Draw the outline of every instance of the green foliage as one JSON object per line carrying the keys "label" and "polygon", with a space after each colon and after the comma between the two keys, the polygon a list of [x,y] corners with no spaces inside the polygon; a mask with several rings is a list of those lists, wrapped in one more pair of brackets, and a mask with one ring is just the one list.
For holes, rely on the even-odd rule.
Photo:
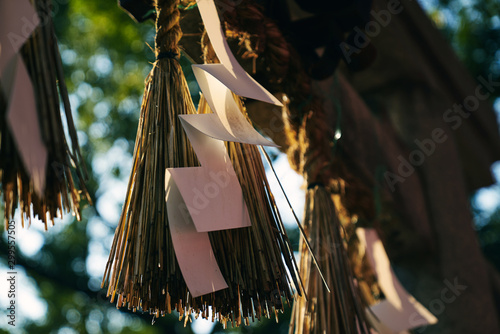
{"label": "green foliage", "polygon": [[[429,15],[451,43],[456,53],[475,77],[479,76],[488,77],[488,74],[493,74],[494,78],[500,78],[500,3],[496,0],[478,0],[474,1],[452,0],[441,0],[436,2],[430,1],[434,5],[429,8]],[[500,96],[500,90],[493,93],[496,97]],[[424,4],[428,1],[422,1]]]}

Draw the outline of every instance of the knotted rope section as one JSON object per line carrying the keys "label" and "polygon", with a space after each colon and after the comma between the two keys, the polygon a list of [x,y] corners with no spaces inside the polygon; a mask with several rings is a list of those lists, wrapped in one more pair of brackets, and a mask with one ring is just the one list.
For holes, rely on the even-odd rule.
{"label": "knotted rope section", "polygon": [[155,54],[157,59],[168,58],[175,58],[180,54],[180,50],[178,44],[182,36],[181,28],[179,23],[180,17],[180,13],[178,9],[179,0],[157,0],[155,4],[156,14],[156,21]]}

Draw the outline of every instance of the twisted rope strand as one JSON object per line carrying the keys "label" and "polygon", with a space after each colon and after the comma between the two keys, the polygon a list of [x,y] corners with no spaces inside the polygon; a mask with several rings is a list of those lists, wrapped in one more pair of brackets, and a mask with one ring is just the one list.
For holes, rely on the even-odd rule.
{"label": "twisted rope strand", "polygon": [[157,58],[161,58],[162,55],[174,54],[179,55],[180,51],[178,44],[182,36],[182,33],[179,21],[180,21],[180,13],[178,9],[179,0],[156,0],[155,5],[157,15],[156,22],[155,53]]}

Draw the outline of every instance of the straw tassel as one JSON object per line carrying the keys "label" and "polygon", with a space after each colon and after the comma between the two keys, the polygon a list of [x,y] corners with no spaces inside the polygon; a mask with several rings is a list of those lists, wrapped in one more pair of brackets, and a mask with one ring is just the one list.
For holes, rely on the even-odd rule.
{"label": "straw tassel", "polygon": [[346,248],[347,242],[345,233],[340,222],[330,193],[321,185],[314,185],[307,190],[304,223],[304,227],[315,254],[333,292],[327,292],[317,272],[312,265],[311,256],[301,239],[300,247],[301,257],[299,266],[301,275],[304,279],[305,290],[310,299],[298,298],[294,305],[290,327],[290,334],[337,333],[369,333],[365,320],[364,311],[349,263]]}
{"label": "straw tassel", "polygon": [[[47,150],[46,175],[40,175],[44,180],[45,188],[41,194],[34,192],[33,175],[30,176],[22,160],[11,131],[5,122],[8,100],[0,95],[0,135],[0,180],[5,207],[5,221],[13,218],[18,202],[23,224],[25,216],[29,218],[30,225],[32,215],[44,222],[46,230],[49,222],[53,225],[55,217],[62,218],[63,213],[71,211],[79,221],[81,217],[80,201],[84,198],[90,205],[92,202],[84,183],[88,177],[84,161],[80,152],[76,130],[74,124],[60,56],[52,20],[52,4],[50,0],[31,1],[42,23],[27,40],[20,52],[32,82],[35,96],[38,120],[43,143]],[[67,143],[63,125],[66,122],[71,144]],[[65,118],[61,116],[60,103],[63,107]],[[77,176],[76,181],[73,174]]]}
{"label": "straw tassel", "polygon": [[158,315],[173,309],[182,310],[186,304],[187,288],[176,260],[169,229],[165,201],[165,169],[173,167],[190,167],[199,165],[194,153],[181,126],[178,115],[195,113],[185,78],[177,58],[179,54],[178,43],[182,35],[179,25],[178,1],[156,1],[157,12],[155,50],[157,59],[146,80],[134,153],[134,160],[122,213],[115,234],[103,280],[103,285],[109,285],[108,294],[114,302],[115,295],[119,296],[118,308],[124,306],[134,310],[138,309]]}

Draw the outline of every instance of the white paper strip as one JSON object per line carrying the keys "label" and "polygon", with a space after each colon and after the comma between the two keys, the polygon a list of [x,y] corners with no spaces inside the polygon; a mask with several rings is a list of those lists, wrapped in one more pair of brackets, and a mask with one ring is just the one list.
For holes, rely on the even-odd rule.
{"label": "white paper strip", "polygon": [[366,248],[366,253],[370,262],[376,273],[378,279],[378,283],[387,299],[371,307],[372,311],[385,326],[396,333],[417,327],[437,323],[436,317],[431,313],[412,296],[403,287],[395,275],[382,243],[374,229],[357,228],[356,232],[360,241]]}
{"label": "white paper strip", "polygon": [[[374,330],[379,334],[395,334],[392,330],[388,328],[385,324],[375,317],[371,310],[365,309],[365,314],[368,321],[373,327]],[[398,333],[401,334],[403,333]]]}
{"label": "white paper strip", "polygon": [[39,23],[39,18],[34,9],[28,0],[0,0],[0,76],[1,76],[5,68],[13,56],[17,53]]}
{"label": "white paper strip", "polygon": [[181,118],[181,122],[202,166],[191,168],[172,168],[168,169],[181,193],[185,203],[185,207],[191,216],[197,231],[204,232],[236,228],[247,227],[251,225],[249,216],[240,185],[223,142],[206,136]]}
{"label": "white paper strip", "polygon": [[[282,106],[281,102],[250,76],[239,64],[230,49],[225,38],[220,22],[216,7],[213,0],[198,0],[197,2],[203,22],[211,43],[221,64],[201,65],[193,65],[193,67],[201,67],[215,77],[231,90],[238,95],[266,102],[280,106]],[[206,92],[202,90],[204,95],[207,96]]]}
{"label": "white paper strip", "polygon": [[228,287],[221,273],[213,252],[209,238],[207,233],[201,233],[197,231],[189,215],[184,212],[182,208],[185,207],[182,197],[175,183],[171,178],[167,169],[165,178],[166,186],[166,202],[169,222],[169,226],[176,257],[184,279],[193,298],[224,289]]}

